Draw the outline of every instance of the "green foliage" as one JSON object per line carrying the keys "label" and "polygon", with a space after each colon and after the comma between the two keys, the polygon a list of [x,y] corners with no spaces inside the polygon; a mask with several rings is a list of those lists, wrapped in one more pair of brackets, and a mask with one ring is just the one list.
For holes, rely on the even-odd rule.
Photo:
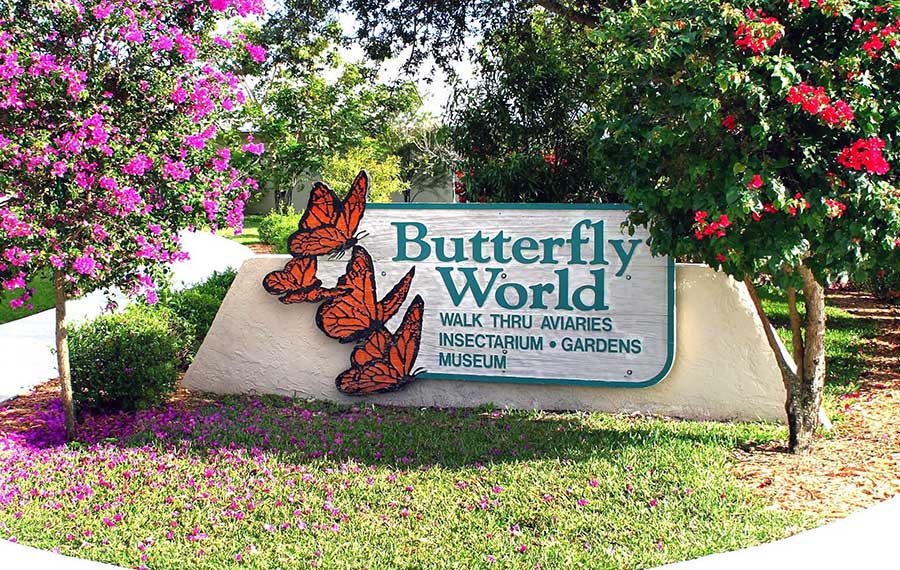
{"label": "green foliage", "polygon": [[379,157],[376,150],[370,145],[363,145],[351,149],[344,153],[330,156],[323,161],[322,170],[322,180],[340,196],[345,196],[360,170],[364,169],[368,172],[371,184],[368,201],[373,202],[391,202],[391,194],[405,192],[409,187],[409,183],[401,179],[401,167],[399,157],[392,155],[384,157]]}
{"label": "green foliage", "polygon": [[[780,285],[796,284],[798,265],[806,264],[823,284],[848,278],[861,282],[883,266],[900,243],[900,197],[896,146],[900,119],[900,71],[897,51],[886,48],[872,57],[865,46],[872,35],[859,28],[871,20],[878,33],[900,14],[898,7],[874,2],[833,3],[747,2],[728,4],[713,1],[653,0],[619,11],[604,11],[604,24],[593,33],[602,54],[597,63],[610,84],[596,131],[597,152],[604,157],[605,180],[621,185],[629,203],[636,207],[630,221],[649,226],[655,252],[697,258],[737,276],[771,273]],[[844,106],[850,117],[834,116]]]}
{"label": "green foliage", "polygon": [[28,302],[32,308],[25,307],[13,310],[8,301],[21,297],[24,291],[20,289],[15,289],[8,291],[0,290],[0,324],[20,319],[55,307],[55,294],[52,279],[48,274],[38,275],[28,281],[28,287],[33,288],[34,292],[30,294]]}
{"label": "green foliage", "polygon": [[292,206],[285,206],[271,210],[261,221],[259,227],[259,236],[261,241],[274,247],[277,253],[283,254],[288,253],[287,248],[287,242],[289,237],[293,232],[297,231],[299,220],[303,213],[295,213]]}
{"label": "green foliage", "polygon": [[616,184],[604,189],[596,172],[603,157],[592,154],[594,114],[605,92],[605,79],[595,71],[599,50],[578,25],[539,11],[532,11],[526,23],[498,30],[487,36],[476,60],[478,81],[471,87],[458,89],[450,120],[454,148],[460,156],[458,167],[466,191],[464,199],[497,202],[600,202],[621,201]]}
{"label": "green foliage", "polygon": [[203,341],[236,275],[236,271],[230,270],[215,272],[204,281],[191,287],[179,291],[167,292],[162,296],[158,305],[161,310],[167,310],[172,312],[187,333],[188,345],[187,357],[182,359],[185,365],[189,363]]}
{"label": "green foliage", "polygon": [[162,290],[157,305],[135,303],[119,313],[103,315],[73,328],[69,336],[74,397],[79,409],[110,411],[134,411],[160,403],[174,391],[178,371],[187,367],[206,335],[223,300],[236,275],[233,269],[214,273],[202,282],[180,291]]}
{"label": "green foliage", "polygon": [[[290,194],[311,173],[322,172],[326,161],[352,153],[367,152],[353,149],[374,144],[380,161],[390,150],[377,142],[390,131],[392,125],[414,114],[422,103],[413,82],[379,83],[376,67],[341,61],[337,34],[329,32],[320,37],[281,37],[278,44],[267,44],[276,58],[291,64],[259,67],[234,65],[251,78],[247,83],[253,92],[242,112],[242,121],[254,134],[254,139],[265,143],[266,151],[261,157],[237,157],[236,161],[260,182],[260,188],[275,188],[277,204],[291,203]],[[246,24],[241,29],[251,41],[262,41],[271,34],[268,29]],[[234,130],[227,137],[241,143],[247,135]]]}
{"label": "green foliage", "polygon": [[132,411],[146,408],[163,402],[175,390],[180,360],[191,340],[190,335],[174,313],[136,303],[117,314],[104,315],[71,329],[69,336],[73,394],[78,410]]}

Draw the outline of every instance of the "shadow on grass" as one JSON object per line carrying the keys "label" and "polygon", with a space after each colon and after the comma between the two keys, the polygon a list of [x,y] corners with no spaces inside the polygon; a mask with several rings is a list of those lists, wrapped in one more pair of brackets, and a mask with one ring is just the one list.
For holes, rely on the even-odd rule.
{"label": "shadow on grass", "polygon": [[154,445],[177,444],[202,455],[223,448],[264,449],[293,464],[319,460],[327,462],[373,464],[405,468],[432,466],[452,468],[476,464],[551,459],[577,462],[600,456],[627,456],[650,452],[658,446],[677,447],[715,446],[732,448],[770,440],[779,435],[779,428],[762,424],[728,424],[688,422],[633,418],[601,414],[517,412],[483,409],[426,409],[362,406],[352,407],[271,397],[256,398],[229,396],[166,425],[142,429],[125,441],[132,445]]}

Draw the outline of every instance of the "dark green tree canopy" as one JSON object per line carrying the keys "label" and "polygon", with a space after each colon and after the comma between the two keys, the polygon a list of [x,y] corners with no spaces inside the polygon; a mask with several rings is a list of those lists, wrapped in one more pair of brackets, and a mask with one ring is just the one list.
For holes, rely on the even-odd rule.
{"label": "dark green tree canopy", "polygon": [[621,197],[602,188],[596,170],[596,158],[591,151],[593,133],[594,111],[601,102],[604,87],[597,71],[598,49],[580,25],[541,11],[532,11],[527,20],[495,31],[485,37],[475,59],[477,80],[467,87],[458,87],[449,117],[453,143],[462,160],[460,166],[468,199],[517,202],[590,202],[621,201]]}

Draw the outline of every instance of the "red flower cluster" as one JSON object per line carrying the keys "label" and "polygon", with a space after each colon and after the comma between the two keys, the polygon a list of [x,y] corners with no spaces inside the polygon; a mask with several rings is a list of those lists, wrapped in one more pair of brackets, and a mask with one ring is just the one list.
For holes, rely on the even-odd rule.
{"label": "red flower cluster", "polygon": [[542,155],[545,163],[550,165],[550,172],[555,174],[557,166],[563,167],[567,165],[568,163],[567,159],[563,158],[559,158],[555,155],[555,151],[551,151]]}
{"label": "red flower cluster", "polygon": [[465,194],[466,194],[466,190],[462,180],[465,175],[465,173],[461,171],[456,171],[455,175],[456,179],[454,182],[454,189],[457,199],[457,203],[466,203],[467,201]]}
{"label": "red flower cluster", "polygon": [[721,125],[730,133],[735,133],[737,129],[737,122],[735,116],[732,114],[730,114],[722,120]]}
{"label": "red flower cluster", "polygon": [[[816,0],[817,5],[822,12],[828,15],[836,16],[840,14],[840,2],[833,0]],[[788,0],[788,4],[798,4],[801,10],[809,9],[811,5],[811,0]]]}
{"label": "red flower cluster", "polygon": [[869,38],[863,43],[862,48],[871,59],[878,59],[881,55],[881,51],[886,47],[893,48],[897,47],[900,39],[898,32],[900,29],[900,19],[897,19],[893,24],[889,24],[878,30],[879,24],[874,21],[864,21],[858,17],[854,22],[852,29],[859,32],[866,33],[870,33]]}
{"label": "red flower cluster", "polygon": [[[763,213],[777,213],[778,210],[774,207],[774,205],[770,203],[765,203],[763,206]],[[762,214],[756,212],[752,212],[752,218],[757,222],[762,219]]]}
{"label": "red flower cluster", "polygon": [[694,218],[695,223],[694,228],[694,234],[697,240],[701,240],[705,237],[724,237],[726,234],[724,228],[730,227],[730,221],[727,215],[723,214],[719,217],[719,220],[711,222],[707,220],[708,212],[704,211],[696,211]]}
{"label": "red flower cluster", "polygon": [[885,146],[884,141],[876,136],[865,140],[862,139],[858,140],[849,147],[843,149],[837,159],[840,164],[850,169],[859,171],[864,169],[868,172],[881,175],[886,173],[890,170],[890,166],[883,156],[882,151]]}
{"label": "red flower cluster", "polygon": [[827,198],[825,201],[825,205],[827,206],[828,210],[827,214],[829,218],[838,218],[842,216],[847,207],[846,205],[838,201],[833,199]]}
{"label": "red flower cluster", "polygon": [[776,18],[769,17],[762,11],[748,8],[745,13],[750,22],[741,22],[734,34],[735,38],[735,45],[746,51],[750,51],[758,55],[764,52],[775,44],[783,35],[783,27]]}
{"label": "red flower cluster", "polygon": [[764,183],[763,180],[759,174],[755,174],[751,180],[745,185],[749,189],[758,189],[762,187]]}
{"label": "red flower cluster", "polygon": [[841,100],[837,100],[832,103],[830,97],[826,95],[823,87],[814,87],[804,82],[797,86],[791,86],[786,101],[794,105],[800,105],[803,110],[814,116],[818,115],[820,119],[831,126],[844,127],[854,119],[854,113],[851,107],[845,102]]}
{"label": "red flower cluster", "polygon": [[788,202],[788,213],[792,216],[796,216],[800,212],[805,209],[809,209],[811,207],[810,203],[803,198],[802,194],[798,192],[795,195],[793,199]]}

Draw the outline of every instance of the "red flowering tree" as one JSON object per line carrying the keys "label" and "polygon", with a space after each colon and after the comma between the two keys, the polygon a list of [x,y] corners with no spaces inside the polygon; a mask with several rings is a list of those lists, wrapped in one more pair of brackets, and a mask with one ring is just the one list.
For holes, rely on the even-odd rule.
{"label": "red flowering tree", "polygon": [[216,66],[230,49],[248,50],[253,58],[261,55],[257,47],[215,35],[216,23],[227,17],[262,13],[263,0],[36,0],[15,3],[0,18],[0,281],[6,290],[24,289],[25,294],[10,301],[14,308],[29,303],[29,279],[52,270],[56,290],[57,352],[68,438],[75,437],[75,418],[71,395],[65,316],[67,298],[111,285],[155,301],[155,289],[171,262],[182,258],[177,231],[201,225],[241,227],[244,203],[255,184],[228,163],[235,152],[259,153],[263,149],[252,141],[237,151],[216,144],[220,116],[244,102],[235,77]]}
{"label": "red flowering tree", "polygon": [[[598,151],[605,156],[610,184],[620,185],[635,210],[630,221],[649,226],[655,252],[701,260],[745,281],[754,297],[786,386],[791,450],[808,452],[818,421],[825,375],[825,286],[845,278],[862,281],[883,269],[900,246],[900,164],[896,164],[900,109],[900,7],[894,2],[799,0],[724,3],[708,1],[658,0],[604,13],[593,35],[602,46],[604,72],[610,81],[609,99],[602,113],[605,119],[597,138]],[[752,279],[765,274],[787,290],[793,335],[793,361],[783,353],[754,292]],[[798,292],[806,309],[798,309]]]}

